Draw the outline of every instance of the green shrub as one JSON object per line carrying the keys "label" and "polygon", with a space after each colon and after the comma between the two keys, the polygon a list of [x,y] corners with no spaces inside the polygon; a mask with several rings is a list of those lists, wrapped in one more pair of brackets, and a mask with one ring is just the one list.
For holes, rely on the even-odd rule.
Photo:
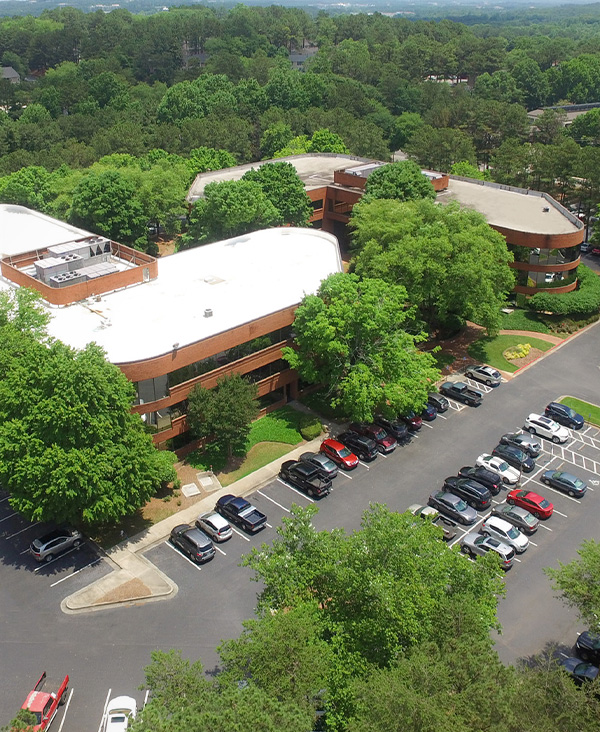
{"label": "green shrub", "polygon": [[304,440],[310,441],[317,438],[323,430],[323,427],[318,418],[306,415],[306,419],[303,419],[300,428],[300,432]]}
{"label": "green shrub", "polygon": [[442,339],[454,337],[456,335],[463,329],[466,323],[465,319],[458,314],[448,313],[444,318],[440,320],[440,336]]}
{"label": "green shrub", "polygon": [[512,360],[526,357],[529,353],[531,349],[531,345],[528,343],[523,344],[518,344],[511,350],[507,350],[503,356],[508,360]]}
{"label": "green shrub", "polygon": [[540,312],[547,312],[563,316],[589,316],[600,312],[600,277],[590,269],[580,264],[577,271],[579,283],[578,289],[568,293],[560,294],[545,293],[541,292],[534,295],[529,299],[528,305],[532,310]]}

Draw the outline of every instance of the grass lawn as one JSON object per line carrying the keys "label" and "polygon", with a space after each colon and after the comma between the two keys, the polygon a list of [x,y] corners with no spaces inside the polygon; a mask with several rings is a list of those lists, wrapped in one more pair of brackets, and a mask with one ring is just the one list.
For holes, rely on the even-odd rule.
{"label": "grass lawn", "polygon": [[544,333],[551,333],[550,329],[545,323],[541,321],[539,315],[535,312],[527,310],[515,309],[513,312],[503,315],[500,330],[520,330]]}
{"label": "grass lawn", "polygon": [[473,343],[467,349],[470,356],[495,368],[509,372],[514,372],[518,370],[519,366],[511,363],[504,359],[503,352],[507,349],[516,346],[521,343],[529,343],[532,347],[545,352],[554,346],[552,343],[538,339],[524,336],[512,335],[499,335],[495,337],[484,336]]}
{"label": "grass lawn", "polygon": [[285,406],[257,420],[252,424],[245,448],[245,455],[235,457],[228,465],[226,452],[212,442],[205,449],[195,451],[187,457],[186,462],[196,468],[202,470],[212,470],[218,477],[222,485],[227,485],[289,452],[291,446],[298,445],[303,439],[300,431],[301,421],[306,419],[306,415],[288,406]]}
{"label": "grass lawn", "polygon": [[586,421],[597,426],[600,426],[600,406],[593,404],[571,397],[565,397],[559,402],[570,407],[583,416]]}

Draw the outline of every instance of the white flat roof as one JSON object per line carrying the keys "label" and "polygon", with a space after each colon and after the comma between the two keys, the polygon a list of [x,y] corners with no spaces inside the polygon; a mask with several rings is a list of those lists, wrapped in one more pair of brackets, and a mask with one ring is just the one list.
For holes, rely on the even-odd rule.
{"label": "white flat roof", "polygon": [[44,248],[54,245],[94,235],[88,232],[25,207],[11,204],[0,204],[0,257],[4,257]]}
{"label": "white flat roof", "polygon": [[[182,347],[296,304],[307,294],[316,292],[322,280],[331,274],[343,270],[337,239],[332,235],[309,228],[277,228],[256,232],[236,238],[187,250],[158,260],[158,278],[148,282],[103,295],[98,303],[94,298],[62,308],[51,308],[53,318],[48,329],[51,335],[78,349],[93,341],[104,347],[110,361],[117,364],[143,360],[171,352],[175,344]],[[213,311],[212,317],[204,317],[205,308]]]}
{"label": "white flat roof", "polygon": [[205,173],[201,173],[196,177],[189,190],[186,200],[193,202],[202,196],[205,186],[212,182],[221,182],[231,180],[238,180],[249,170],[258,168],[267,163],[289,162],[293,165],[304,184],[306,190],[317,188],[333,184],[335,171],[341,169],[354,168],[363,164],[372,164],[378,162],[371,159],[363,158],[345,154],[320,153],[318,154],[304,154],[262,161]]}
{"label": "white flat roof", "polygon": [[483,214],[489,224],[524,232],[553,235],[577,232],[580,228],[555,206],[535,192],[530,193],[511,191],[493,186],[481,185],[474,181],[470,182],[450,178],[447,191],[438,193],[437,201],[443,203],[453,200],[458,201],[461,205],[478,211]]}

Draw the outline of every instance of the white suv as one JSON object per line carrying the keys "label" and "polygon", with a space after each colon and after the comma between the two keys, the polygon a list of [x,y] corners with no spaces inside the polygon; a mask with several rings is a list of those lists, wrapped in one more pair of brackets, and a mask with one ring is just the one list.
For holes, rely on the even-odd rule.
{"label": "white suv", "polygon": [[545,416],[531,413],[525,421],[524,429],[529,431],[529,432],[550,440],[555,443],[565,443],[569,438],[570,434],[567,428],[558,424],[557,422]]}
{"label": "white suv", "polygon": [[491,536],[512,547],[519,554],[524,552],[529,547],[529,539],[514,526],[507,521],[491,514],[483,523],[481,529],[481,534]]}

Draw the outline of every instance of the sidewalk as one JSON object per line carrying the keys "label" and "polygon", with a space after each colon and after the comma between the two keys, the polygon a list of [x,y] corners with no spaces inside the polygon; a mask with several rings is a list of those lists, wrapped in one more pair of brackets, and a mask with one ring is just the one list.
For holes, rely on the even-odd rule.
{"label": "sidewalk", "polygon": [[160,543],[168,537],[172,528],[183,523],[193,524],[197,516],[203,512],[212,511],[219,496],[231,493],[240,496],[246,496],[266,485],[277,477],[281,465],[284,461],[298,458],[303,452],[319,450],[322,436],[310,442],[303,443],[285,455],[225,488],[221,488],[192,506],[164,519],[137,535],[121,543],[106,553],[107,560],[113,567],[113,571],[86,587],[65,598],[60,605],[64,613],[75,613],[116,607],[120,605],[161,600],[174,597],[178,591],[177,585],[168,577],[143,556],[143,552]]}

